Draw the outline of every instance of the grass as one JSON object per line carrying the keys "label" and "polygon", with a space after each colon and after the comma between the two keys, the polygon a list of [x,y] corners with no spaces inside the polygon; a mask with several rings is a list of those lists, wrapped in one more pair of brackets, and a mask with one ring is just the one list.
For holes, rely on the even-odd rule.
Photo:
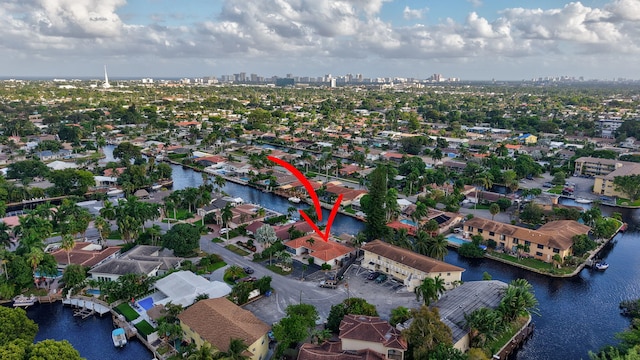
{"label": "grass", "polygon": [[355,214],[356,212],[356,211],[352,209],[351,205],[348,206],[343,209],[346,212],[351,214]]}
{"label": "grass", "polygon": [[281,268],[275,265],[267,265],[266,267],[270,270],[278,274],[283,275],[289,275],[291,272],[292,271],[286,272]]}
{"label": "grass", "polygon": [[230,244],[224,247],[229,250],[238,255],[243,256],[249,255],[249,252],[245,251],[242,249],[232,244]]}
{"label": "grass", "polygon": [[129,304],[125,302],[119,305],[114,309],[120,314],[124,315],[127,320],[128,321],[132,321],[136,319],[140,316],[139,313],[134,310]]}
{"label": "grass", "polygon": [[490,206],[490,204],[474,204],[474,207],[472,208],[479,210],[489,210]]}
{"label": "grass", "polygon": [[492,256],[514,263],[518,264],[534,269],[547,272],[556,274],[569,273],[573,272],[576,269],[572,267],[565,267],[558,269],[553,266],[553,264],[542,261],[537,259],[529,258],[522,258],[519,260],[514,256],[503,253],[491,253]]}
{"label": "grass", "polygon": [[520,317],[510,324],[508,328],[502,335],[492,342],[491,342],[485,347],[490,350],[492,355],[496,353],[521,329],[527,321],[527,317]]}
{"label": "grass", "polygon": [[166,219],[177,220],[183,220],[191,218],[195,217],[194,216],[188,209],[177,209],[175,213],[175,217],[173,217],[173,211],[171,211],[167,214],[171,216],[166,217]]}
{"label": "grass", "polygon": [[640,206],[640,199],[633,201],[632,201],[628,199],[620,198],[616,198],[616,203],[617,205],[630,206]]}
{"label": "grass", "polygon": [[213,237],[212,242],[217,243],[223,243],[224,241],[224,240],[218,237],[215,238],[214,239]]}
{"label": "grass", "polygon": [[146,320],[142,320],[142,321],[134,325],[142,335],[143,334],[145,337],[155,332],[155,330],[152,325],[147,322]]}
{"label": "grass", "polygon": [[547,192],[555,194],[561,194],[563,190],[563,187],[560,185],[556,186],[554,186],[554,187],[547,190]]}
{"label": "grass", "polygon": [[212,272],[227,265],[227,263],[223,261],[209,265],[206,270],[209,272]]}

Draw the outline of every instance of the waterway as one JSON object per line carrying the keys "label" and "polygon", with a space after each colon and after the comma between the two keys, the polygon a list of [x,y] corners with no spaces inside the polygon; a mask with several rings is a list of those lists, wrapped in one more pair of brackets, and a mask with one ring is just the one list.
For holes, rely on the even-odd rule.
{"label": "waterway", "polygon": [[[629,319],[620,315],[618,305],[622,300],[640,298],[640,262],[636,261],[640,250],[640,210],[620,210],[602,206],[602,212],[608,216],[615,211],[621,212],[625,221],[630,224],[627,233],[617,235],[611,243],[600,254],[611,266],[604,272],[586,269],[576,276],[568,279],[555,279],[508,266],[488,259],[472,260],[459,257],[455,251],[450,251],[444,260],[466,269],[462,277],[463,281],[481,280],[485,271],[495,279],[507,282],[519,278],[525,278],[532,284],[539,303],[539,314],[533,317],[536,327],[533,337],[515,354],[514,359],[527,360],[588,359],[588,351],[596,351],[605,345],[616,343],[615,334],[629,327]],[[71,311],[58,305],[40,305],[28,310],[29,316],[41,325],[37,340],[46,338],[67,339],[88,359],[114,359],[119,358],[146,359],[148,355],[142,345],[134,341],[121,351],[112,347],[110,335],[111,318],[79,320],[71,316]],[[245,201],[260,204],[267,208],[285,213],[290,206],[305,208],[304,204],[295,205],[276,195],[228,182],[223,190],[233,196],[242,197]],[[174,189],[200,185],[203,181],[201,173],[173,165]],[[356,233],[364,227],[361,222],[343,215],[337,215],[332,233]],[[561,200],[565,204],[589,207],[569,200]]]}
{"label": "waterway", "polygon": [[144,360],[153,358],[151,352],[140,342],[136,339],[131,339],[125,347],[121,348],[114,347],[111,338],[113,327],[111,316],[107,314],[102,317],[94,316],[84,319],[73,316],[73,310],[68,307],[63,307],[60,302],[52,304],[39,304],[27,309],[27,316],[38,324],[39,328],[35,341],[39,341],[47,339],[62,340],[67,340],[79,351],[81,356],[89,360],[114,360],[129,359]]}

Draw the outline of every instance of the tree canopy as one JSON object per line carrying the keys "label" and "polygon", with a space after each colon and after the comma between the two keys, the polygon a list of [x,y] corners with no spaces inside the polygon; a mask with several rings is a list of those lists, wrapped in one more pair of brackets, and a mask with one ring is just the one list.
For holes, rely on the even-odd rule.
{"label": "tree canopy", "polygon": [[174,250],[174,254],[177,256],[185,256],[183,257],[193,256],[199,248],[200,233],[198,227],[190,224],[176,224],[162,236],[162,243],[164,247]]}

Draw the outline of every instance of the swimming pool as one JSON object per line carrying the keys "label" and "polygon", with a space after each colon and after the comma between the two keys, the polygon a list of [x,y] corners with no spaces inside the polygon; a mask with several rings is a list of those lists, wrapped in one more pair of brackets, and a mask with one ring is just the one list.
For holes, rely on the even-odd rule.
{"label": "swimming pool", "polygon": [[408,219],[401,219],[400,222],[404,224],[411,225],[409,226],[414,226],[415,228],[416,224],[416,223]]}
{"label": "swimming pool", "polygon": [[95,295],[97,296],[101,295],[101,290],[99,289],[88,289],[84,291],[86,292],[86,293],[91,295]]}
{"label": "swimming pool", "polygon": [[448,235],[447,238],[448,242],[452,243],[457,246],[460,246],[466,243],[468,243],[471,241],[463,239],[454,235]]}
{"label": "swimming pool", "polygon": [[151,296],[150,296],[138,301],[138,303],[143,309],[147,310],[151,309],[154,305],[154,302]]}

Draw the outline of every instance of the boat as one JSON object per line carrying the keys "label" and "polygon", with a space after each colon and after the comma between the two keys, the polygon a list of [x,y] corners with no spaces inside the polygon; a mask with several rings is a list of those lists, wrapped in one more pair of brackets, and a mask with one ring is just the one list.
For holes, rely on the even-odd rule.
{"label": "boat", "polygon": [[293,203],[297,203],[296,204],[301,202],[301,199],[297,197],[293,196],[295,197],[289,197],[288,200],[289,201]]}
{"label": "boat", "polygon": [[114,344],[115,347],[123,347],[127,344],[127,340],[125,332],[126,331],[122,328],[117,328],[112,331],[112,340]]}
{"label": "boat", "polygon": [[124,191],[120,189],[114,188],[110,188],[108,192],[106,193],[108,197],[109,196],[117,196],[124,193]]}
{"label": "boat", "polygon": [[592,200],[582,198],[579,198],[575,199],[575,202],[583,204],[588,204],[592,202]]}
{"label": "boat", "polygon": [[19,295],[13,298],[13,306],[16,307],[26,307],[31,306],[38,302],[38,298],[34,295],[32,294],[28,297],[27,297],[23,295]]}
{"label": "boat", "polygon": [[151,189],[155,191],[157,191],[161,189],[162,187],[162,185],[160,184],[155,184],[151,186]]}
{"label": "boat", "polygon": [[598,270],[606,270],[609,266],[609,264],[603,261],[602,262],[598,262],[595,264],[595,268]]}
{"label": "boat", "polygon": [[628,229],[628,225],[625,221],[625,223],[623,223],[619,230],[619,232],[624,232]]}

